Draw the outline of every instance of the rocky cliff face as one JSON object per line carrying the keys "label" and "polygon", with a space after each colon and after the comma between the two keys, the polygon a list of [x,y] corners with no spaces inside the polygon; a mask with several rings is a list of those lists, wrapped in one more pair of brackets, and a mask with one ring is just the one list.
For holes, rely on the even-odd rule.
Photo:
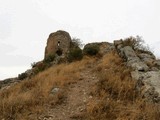
{"label": "rocky cliff face", "polygon": [[158,60],[156,60],[155,56],[150,52],[138,52],[133,49],[132,46],[128,46],[124,45],[122,40],[116,40],[118,41],[114,41],[114,45],[115,45],[118,52],[121,57],[126,61],[126,65],[132,69],[131,75],[134,80],[137,80],[137,84],[136,89],[142,91],[143,96],[147,98],[148,101],[153,102],[160,103],[160,65],[160,61]]}
{"label": "rocky cliff face", "polygon": [[50,55],[54,55],[56,54],[60,55],[65,54],[67,53],[70,47],[71,43],[71,38],[68,32],[59,30],[60,31],[55,32],[50,34],[48,40],[47,39],[47,44],[45,50],[45,58]]}

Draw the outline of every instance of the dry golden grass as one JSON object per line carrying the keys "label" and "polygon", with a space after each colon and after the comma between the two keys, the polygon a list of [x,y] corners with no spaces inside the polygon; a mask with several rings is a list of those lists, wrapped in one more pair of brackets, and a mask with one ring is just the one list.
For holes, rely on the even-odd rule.
{"label": "dry golden grass", "polygon": [[[93,67],[93,72],[99,77],[99,82],[95,86],[91,87],[92,91],[91,95],[94,97],[88,102],[87,109],[85,116],[87,120],[139,120],[159,120],[160,116],[160,106],[151,103],[147,103],[141,98],[140,93],[136,91],[135,86],[135,81],[131,79],[130,70],[126,67],[121,58],[117,55],[115,51],[105,54],[101,60],[96,57],[91,58],[86,56],[82,59],[84,60],[74,62],[69,64],[62,64],[51,67],[43,72],[38,73],[37,75],[30,79],[27,79],[9,88],[0,91],[0,119],[4,119],[9,120],[13,119],[20,120],[30,120],[29,115],[33,114],[38,116],[45,111],[45,106],[49,105],[53,107],[57,104],[62,104],[66,96],[65,92],[69,84],[75,83],[79,80],[80,74],[84,69]],[[51,95],[51,91],[54,87],[58,87],[63,90],[54,95]]]}
{"label": "dry golden grass", "polygon": [[84,59],[80,61],[75,62],[68,64],[62,64],[54,66],[50,68],[43,72],[41,72],[32,78],[30,79],[25,80],[13,86],[8,89],[4,89],[3,91],[0,91],[0,119],[4,119],[2,118],[9,119],[29,119],[28,115],[33,113],[38,115],[45,111],[44,107],[46,104],[57,105],[55,104],[60,104],[62,103],[65,96],[64,91],[60,91],[59,93],[55,95],[51,95],[51,91],[54,87],[58,87],[64,89],[66,85],[76,81],[79,80],[80,72],[81,70],[85,69],[86,65],[91,64],[96,60],[92,59],[94,58],[84,57]]}
{"label": "dry golden grass", "polygon": [[99,82],[92,88],[92,92],[91,95],[93,95],[93,99],[89,101],[87,109],[87,113],[88,119],[95,120],[143,120],[159,120],[160,116],[160,106],[150,103],[146,103],[142,98],[140,94],[135,88],[135,81],[131,78],[130,74],[130,70],[125,66],[121,58],[114,51],[110,53],[109,53],[103,57],[100,63],[95,67],[94,71],[97,75],[99,79]]}

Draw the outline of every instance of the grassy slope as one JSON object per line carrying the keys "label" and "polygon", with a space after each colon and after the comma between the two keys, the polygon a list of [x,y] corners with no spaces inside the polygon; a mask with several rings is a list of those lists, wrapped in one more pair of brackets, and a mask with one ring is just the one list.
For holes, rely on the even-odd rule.
{"label": "grassy slope", "polygon": [[88,119],[97,120],[115,120],[113,119],[122,120],[140,120],[144,119],[149,120],[159,120],[160,116],[160,106],[150,103],[146,103],[144,99],[141,97],[140,92],[138,92],[135,88],[135,86],[136,82],[131,78],[130,73],[130,69],[126,68],[125,64],[119,56],[114,52],[113,52],[106,55],[102,58],[102,62],[96,66],[94,70],[97,74],[99,77],[99,82],[95,85],[93,89],[93,93],[94,99],[90,101],[87,110],[88,114],[87,112]]}
{"label": "grassy slope", "polygon": [[30,79],[26,80],[0,92],[0,119],[19,119],[19,120],[23,119],[27,120],[30,113],[36,113],[37,115],[43,113],[46,105],[54,106],[62,102],[63,98],[67,97],[64,92],[60,92],[54,96],[49,93],[55,85],[56,86],[67,90],[68,84],[76,82],[79,79],[81,71],[85,70],[87,65],[90,64],[94,65],[93,71],[97,76],[100,81],[90,88],[92,90],[91,94],[93,97],[87,104],[85,115],[85,119],[102,120],[111,119],[111,120],[115,119],[122,120],[127,119],[139,120],[137,119],[158,120],[160,117],[160,111],[159,106],[149,103],[144,102],[139,93],[135,89],[135,82],[131,79],[130,74],[130,70],[126,67],[121,59],[114,51],[107,54],[101,58],[84,57],[83,60],[75,62],[68,64],[61,64],[50,68]]}

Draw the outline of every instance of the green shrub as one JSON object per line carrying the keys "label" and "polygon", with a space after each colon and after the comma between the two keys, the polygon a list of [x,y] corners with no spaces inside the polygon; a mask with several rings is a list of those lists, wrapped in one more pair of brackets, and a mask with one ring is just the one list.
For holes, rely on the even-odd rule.
{"label": "green shrub", "polygon": [[100,48],[99,47],[97,44],[89,44],[85,46],[83,50],[83,52],[85,55],[89,55],[94,56],[92,55],[97,55],[97,53],[98,53]]}
{"label": "green shrub", "polygon": [[45,70],[46,69],[50,67],[50,63],[47,63],[43,62],[39,64],[37,64],[37,65],[34,69],[34,74],[36,74],[40,72]]}
{"label": "green shrub", "polygon": [[31,64],[32,69],[33,68],[37,66],[35,65],[38,63],[34,62],[32,63]]}
{"label": "green shrub", "polygon": [[47,64],[45,63],[41,63],[43,64],[39,64],[37,67],[38,70],[41,71],[45,70],[47,68]]}
{"label": "green shrub", "polygon": [[22,73],[18,75],[18,79],[21,80],[22,80],[26,78],[27,78],[27,73]]}
{"label": "green shrub", "polygon": [[69,53],[68,54],[68,61],[71,62],[77,60],[81,60],[83,57],[82,50],[78,47],[70,49]]}
{"label": "green shrub", "polygon": [[55,59],[55,55],[53,53],[52,55],[48,55],[47,58],[46,56],[43,62],[45,63],[49,63],[53,61]]}
{"label": "green shrub", "polygon": [[71,47],[73,48],[74,47],[78,47],[82,48],[83,46],[82,41],[78,38],[72,38]]}

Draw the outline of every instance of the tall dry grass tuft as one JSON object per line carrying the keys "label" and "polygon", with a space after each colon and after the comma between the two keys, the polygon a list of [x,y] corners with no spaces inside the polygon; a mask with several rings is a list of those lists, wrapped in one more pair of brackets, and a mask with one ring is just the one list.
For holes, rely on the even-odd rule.
{"label": "tall dry grass tuft", "polygon": [[[122,59],[117,55],[115,51],[112,51],[103,57],[101,61],[95,68],[93,71],[98,75],[99,81],[92,89],[91,95],[93,96],[93,99],[89,101],[87,109],[87,113],[88,119],[95,120],[115,120],[113,119],[120,120],[143,120],[141,119],[150,120],[158,120],[160,116],[160,107],[157,105],[150,103],[146,103],[142,98],[139,92],[135,89],[135,85],[136,83],[131,77],[130,73],[130,69],[126,67]],[[152,106],[154,109],[151,110]]]}

